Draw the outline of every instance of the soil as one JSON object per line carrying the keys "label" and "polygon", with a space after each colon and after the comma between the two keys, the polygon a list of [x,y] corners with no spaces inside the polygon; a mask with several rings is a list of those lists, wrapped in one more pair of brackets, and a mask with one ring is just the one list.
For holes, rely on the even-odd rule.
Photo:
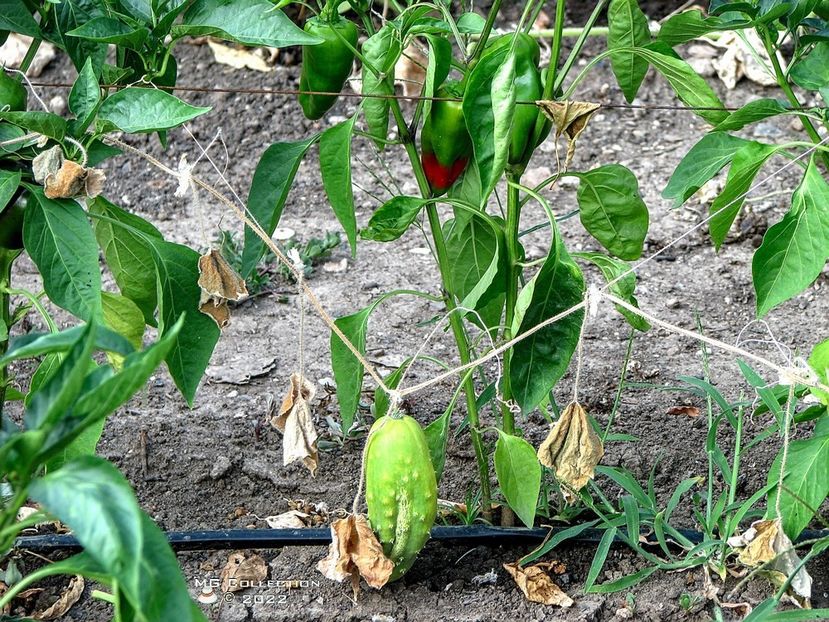
{"label": "soil", "polygon": [[[267,405],[282,395],[298,362],[298,306],[293,285],[277,278],[273,294],[256,296],[235,309],[193,408],[189,409],[164,370],[130,404],[108,420],[98,451],[126,473],[147,513],[165,530],[265,527],[263,518],[286,510],[288,498],[326,504],[331,510],[350,507],[357,483],[363,438],[328,444],[314,478],[301,465],[282,466],[280,435],[266,424]],[[270,581],[301,580],[304,588],[249,590],[207,609],[212,620],[227,622],[293,620],[709,620],[713,614],[701,570],[656,574],[626,594],[586,595],[581,591],[595,547],[562,545],[554,553],[567,567],[561,583],[577,604],[566,611],[527,602],[501,566],[529,552],[529,547],[468,547],[429,543],[405,579],[380,591],[367,590],[353,601],[350,588],[324,579],[314,568],[325,547],[259,551],[269,565]],[[608,443],[603,464],[628,468],[643,484],[653,469],[657,496],[663,505],[683,478],[707,475],[705,404],[686,389],[668,392],[657,387],[682,385],[676,377],[703,375],[700,345],[656,327],[635,337],[628,380],[641,384],[625,389],[613,431],[634,435],[639,441]],[[698,318],[706,333],[731,343],[755,319],[750,259],[766,226],[782,217],[797,176],[789,169],[771,179],[761,194],[788,191],[750,202],[737,233],[716,253],[704,229],[690,234],[640,271],[637,295],[642,307],[679,326],[694,330]],[[708,128],[687,111],[603,109],[594,117],[577,150],[574,171],[619,161],[635,173],[652,218],[645,255],[662,248],[702,219],[706,208],[693,202],[676,211],[659,195],[678,161]],[[344,99],[319,123],[304,120],[294,99],[268,95],[180,92],[192,104],[212,106],[213,111],[189,125],[203,146],[220,133],[227,148],[210,150],[232,187],[244,198],[260,154],[270,143],[306,137],[354,113],[354,99]],[[345,272],[318,268],[309,282],[332,315],[352,314],[385,291],[403,287],[438,293],[438,275],[423,234],[415,228],[394,244],[362,242],[355,260],[343,243],[326,262],[347,262]],[[237,222],[217,204],[173,198],[178,183],[134,157],[122,156],[106,163],[108,197],[154,222],[169,239],[198,247],[217,237],[220,228],[241,232]],[[603,304],[587,327],[580,395],[589,412],[604,426],[612,409],[630,330],[613,308]],[[417,298],[396,297],[383,304],[369,325],[369,358],[387,373],[420,347],[440,306]],[[829,333],[829,280],[825,271],[813,287],[768,315],[767,327],[784,348],[804,354]],[[216,65],[207,46],[178,46],[180,85],[297,88],[299,67],[281,63],[269,74]],[[381,168],[374,147],[357,139],[353,156],[358,224],[365,225],[384,190],[369,170],[409,195],[417,192],[401,148],[386,149]],[[316,152],[312,149],[299,171],[281,222],[303,241],[337,229],[321,186]],[[474,461],[466,435],[451,439],[439,497],[461,502],[474,487]],[[304,333],[306,376],[320,383],[331,377],[327,329],[310,313]],[[775,437],[744,454],[741,495],[747,497],[764,484],[779,442]],[[711,380],[731,401],[750,393],[732,356],[711,352]],[[197,581],[218,577],[229,552],[180,554],[180,561],[194,596],[199,590]],[[576,91],[579,99],[609,103],[624,102],[607,63],[600,63]],[[153,137],[129,137],[128,141],[175,166],[183,155],[196,160],[196,146],[184,131],[175,131],[164,151]],[[449,381],[408,401],[411,413],[425,424],[443,412],[455,385]],[[614,548],[598,580],[603,583],[640,569],[644,562],[624,548]],[[650,72],[636,104],[672,104],[676,101],[666,83]],[[777,95],[746,81],[730,92],[712,78],[726,105],[737,106],[754,97]],[[64,619],[88,622],[110,619],[108,606],[92,599],[87,595]],[[541,181],[556,167],[553,140],[546,141],[531,164],[525,179]],[[815,606],[829,606],[829,565],[824,558],[811,565]],[[773,593],[769,582],[758,578],[729,599],[716,579],[722,599],[755,604]],[[315,423],[327,439],[334,439],[325,417],[337,418],[336,401],[321,385]],[[590,250],[597,246],[574,218],[561,223],[568,248]],[[781,141],[797,135],[789,116],[755,129],[759,139]],[[575,207],[575,187],[563,184],[546,194],[559,214]],[[526,438],[537,447],[549,428],[538,412],[520,423]],[[244,384],[228,384],[221,379],[241,365],[270,370]],[[425,351],[449,361],[455,360],[451,336],[440,332]],[[540,231],[524,239],[529,260],[542,256],[550,235]],[[72,81],[74,72],[62,57],[43,75],[43,81]],[[19,261],[19,284],[37,288],[34,266],[26,259]],[[677,512],[677,525],[696,529],[687,500]],[[667,414],[673,406],[703,407],[700,418]],[[411,372],[409,383],[429,378],[436,370],[424,363]],[[555,389],[559,402],[566,402],[573,388],[570,374]],[[529,203],[524,222],[532,225],[545,219],[540,208]],[[776,346],[750,342],[752,350],[782,360]],[[770,423],[760,415],[747,423],[749,437]],[[649,2],[652,17],[663,16],[671,3]],[[688,611],[680,608],[680,596],[688,593],[695,604]],[[612,499],[620,492],[609,481],[598,481]],[[196,173],[216,180],[207,164],[200,163]],[[586,58],[600,52],[604,42],[589,45]],[[360,417],[369,424],[369,391]],[[453,429],[464,417],[462,406],[452,416]],[[724,429],[719,442],[727,448],[733,440]],[[66,90],[44,90],[42,96],[68,95]],[[774,172],[784,161],[776,159],[762,174]],[[600,276],[587,269],[588,282],[599,282]],[[484,424],[492,423],[492,412],[484,412]],[[62,326],[72,321],[58,311]],[[769,340],[760,329],[750,335]],[[795,434],[809,433],[805,424]]]}

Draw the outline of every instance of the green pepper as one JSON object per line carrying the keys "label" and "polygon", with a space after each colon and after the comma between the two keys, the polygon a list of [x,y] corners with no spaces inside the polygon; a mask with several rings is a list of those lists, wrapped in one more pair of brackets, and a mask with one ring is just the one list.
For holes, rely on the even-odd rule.
{"label": "green pepper", "polygon": [[28,199],[28,192],[21,192],[22,188],[20,188],[17,193],[15,198],[4,208],[0,208],[0,249],[11,250],[19,250],[23,248],[23,242],[22,235],[24,215]]}
{"label": "green pepper", "polygon": [[26,111],[27,103],[28,94],[26,88],[0,68],[0,111],[8,106],[7,110],[14,111]]}
{"label": "green pepper", "polygon": [[[540,99],[543,93],[542,73],[539,69],[540,49],[536,40],[525,32],[514,35],[506,35],[498,38],[484,51],[486,55],[510,46],[514,37],[518,37],[515,43],[515,96],[517,102],[534,102]],[[538,142],[533,142],[532,138],[537,119],[541,113],[537,106],[525,104],[516,104],[513,120],[508,158],[508,164],[514,166],[525,166],[536,147],[549,134],[549,129],[543,133]]]}
{"label": "green pepper", "polygon": [[472,142],[464,120],[461,85],[453,80],[444,84],[436,93],[437,98],[451,98],[457,101],[445,101],[437,100],[433,102],[428,116],[425,120],[421,136],[421,159],[424,172],[432,190],[436,195],[447,191],[464,171],[472,153]]}
{"label": "green pepper", "polygon": [[340,93],[351,72],[358,38],[358,32],[356,24],[336,14],[332,16],[321,16],[308,19],[303,30],[324,40],[320,44],[303,46],[303,59],[300,83],[301,93],[298,98],[305,117],[311,120],[318,120],[333,106],[337,99],[337,95],[319,95],[304,92],[319,92]]}

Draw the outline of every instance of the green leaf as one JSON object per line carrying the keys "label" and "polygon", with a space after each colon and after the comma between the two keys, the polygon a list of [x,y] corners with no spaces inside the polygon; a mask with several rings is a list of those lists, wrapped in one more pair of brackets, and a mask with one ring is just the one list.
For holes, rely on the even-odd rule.
{"label": "green leaf", "polygon": [[825,87],[829,86],[829,42],[820,42],[815,44],[814,48],[790,69],[789,74],[790,79],[796,84],[801,87],[808,90],[819,90]]}
{"label": "green leaf", "polygon": [[709,222],[709,229],[712,240],[717,248],[722,245],[745,200],[745,196],[751,188],[754,179],[769,157],[780,149],[776,146],[751,141],[741,147],[735,154],[723,190],[712,203],[710,208],[711,218]]}
{"label": "green leaf", "polygon": [[656,39],[672,47],[692,40],[713,32],[725,30],[736,30],[751,27],[751,22],[744,20],[725,20],[717,16],[706,17],[701,9],[691,8],[668,18],[661,26]]}
{"label": "green leaf", "polygon": [[584,584],[584,592],[589,593],[593,590],[596,581],[604,565],[611,546],[615,538],[617,531],[617,527],[607,527],[598,545]]}
{"label": "green leaf", "polygon": [[509,148],[509,130],[514,113],[515,99],[514,85],[509,81],[515,70],[515,57],[508,46],[504,46],[483,56],[469,75],[463,98],[463,106],[464,118],[472,140],[476,163],[481,182],[481,197],[484,202],[492,192],[506,165]]}
{"label": "green leaf", "polygon": [[612,255],[625,260],[635,260],[641,256],[649,222],[648,209],[640,195],[637,179],[630,170],[620,164],[609,164],[584,173],[568,173],[579,178],[580,184],[577,193],[581,223]]}
{"label": "green leaf", "polygon": [[85,550],[85,554],[97,563],[105,575],[111,577],[117,598],[127,602],[122,609],[134,611],[140,620],[176,620],[205,622],[205,618],[190,600],[183,575],[162,531],[141,511],[127,481],[111,464],[97,457],[90,456],[68,463],[62,468],[33,481],[30,488],[31,497],[42,504],[47,511],[69,527]]}
{"label": "green leaf", "polygon": [[100,196],[90,203],[89,210],[90,214],[106,217],[94,219],[94,232],[107,264],[124,296],[134,302],[142,312],[145,322],[150,325],[155,325],[155,312],[157,305],[157,283],[155,262],[146,237],[162,239],[161,233],[151,224],[138,216],[129,213]]}
{"label": "green leaf", "polygon": [[[636,273],[630,270],[630,265],[623,261],[597,252],[579,252],[572,255],[590,262],[598,267],[607,282],[613,282],[609,289],[612,294],[638,308],[638,302],[634,294],[636,283]],[[617,310],[622,314],[631,326],[643,332],[650,329],[650,324],[643,318],[620,306],[616,305]]]}
{"label": "green leaf", "polygon": [[30,10],[22,0],[0,0],[0,30],[5,30],[22,34],[31,37],[40,37],[40,29]]}
{"label": "green leaf", "polygon": [[[67,32],[65,36],[76,37],[98,42],[118,45],[139,51],[150,34],[149,30],[145,28],[134,28],[122,21],[109,17],[96,17]],[[92,64],[88,59],[87,63]]]}
{"label": "green leaf", "polygon": [[[25,136],[26,132],[22,129],[16,126],[5,123],[0,123],[0,143],[6,141],[15,140]],[[20,149],[25,145],[25,141],[21,141],[19,142],[13,142],[4,146],[0,146],[0,154],[12,153]]]}
{"label": "green leaf", "polygon": [[741,129],[748,125],[778,115],[785,114],[790,111],[790,107],[785,100],[781,100],[769,98],[762,98],[751,101],[737,110],[730,113],[728,117],[716,126],[715,131],[736,131]]}
{"label": "green leaf", "polygon": [[[808,360],[810,366],[815,372],[822,383],[829,386],[829,338],[815,346]],[[829,406],[829,393],[818,389],[809,389],[824,405]]]}
{"label": "green leaf", "polygon": [[[813,510],[818,509],[829,494],[829,429],[823,425],[823,433],[819,434],[817,428],[812,438],[790,441],[780,506],[783,528],[786,533],[793,542],[808,525],[814,515]],[[779,478],[782,450],[771,466],[768,477],[768,484],[776,484]],[[778,491],[776,486],[768,494],[766,518],[774,518]]]}
{"label": "green leaf", "polygon": [[456,23],[459,31],[463,34],[478,34],[482,32],[486,21],[480,14],[471,11],[463,13],[459,16]]}
{"label": "green leaf", "polygon": [[183,36],[212,36],[252,46],[283,47],[297,45],[314,45],[322,42],[320,38],[309,34],[300,29],[281,11],[275,9],[273,4],[264,0],[195,0],[184,14],[181,23],[172,27],[173,38],[179,38]]}
{"label": "green leaf", "polygon": [[94,116],[101,101],[101,90],[90,59],[87,60],[75,81],[69,95],[68,104],[70,110],[84,128],[89,124]]}
{"label": "green leaf", "polygon": [[[429,53],[423,89],[423,97],[428,98],[434,97],[436,90],[448,76],[451,67],[452,55],[452,46],[448,39],[440,36],[428,35],[426,37],[429,47]],[[431,99],[424,99],[423,104],[423,110],[422,115],[424,119],[429,117],[432,105]]]}
{"label": "green leaf", "polygon": [[598,519],[585,522],[563,529],[557,531],[549,535],[539,547],[521,559],[518,563],[523,566],[539,559],[551,551],[557,546],[566,540],[580,536],[583,532],[596,526]]}
{"label": "green leaf", "polygon": [[102,291],[103,316],[105,323],[112,329],[126,338],[135,349],[141,349],[145,327],[145,322],[142,312],[134,302],[128,298],[121,295]]}
{"label": "green leaf", "polygon": [[424,428],[424,432],[432,464],[435,471],[437,482],[440,483],[445,464],[446,452],[449,431],[451,420],[451,415],[454,410],[456,403],[460,393],[456,391],[443,414]]}
{"label": "green leaf", "polygon": [[[82,325],[56,333],[38,333],[34,332],[12,338],[4,356],[0,357],[0,367],[5,365],[15,360],[38,357],[50,354],[68,352],[86,330],[86,326]],[[133,346],[121,335],[102,326],[98,326],[95,332],[95,349],[127,356],[134,351]]]}
{"label": "green leaf", "polygon": [[211,108],[192,106],[163,90],[135,87],[127,87],[109,96],[99,108],[98,119],[126,133],[149,133],[176,127],[208,112]]}
{"label": "green leaf", "polygon": [[50,112],[33,111],[31,112],[0,112],[0,120],[7,121],[28,131],[41,134],[60,142],[66,134],[67,124],[64,119]]}
{"label": "green leaf", "polygon": [[[363,43],[361,51],[367,63],[362,64],[362,95],[394,96],[394,68],[402,53],[402,44],[400,34],[391,22],[387,22],[382,28]],[[378,149],[383,151],[388,133],[390,102],[384,97],[369,97],[363,100],[363,110],[368,133],[374,140]],[[372,68],[380,74],[373,73]]]}
{"label": "green leaf", "polygon": [[183,318],[166,333],[164,337],[144,351],[131,354],[123,361],[117,374],[109,367],[97,368],[88,375],[84,383],[84,392],[74,404],[69,415],[63,418],[54,432],[49,436],[39,457],[41,461],[48,459],[52,469],[56,468],[74,457],[93,454],[105,422],[106,417],[128,401],[137,391],[143,387],[173,346],[183,324]]}
{"label": "green leaf", "polygon": [[159,307],[159,330],[162,337],[177,324],[183,313],[184,323],[165,359],[171,376],[187,402],[191,407],[200,381],[220,335],[220,330],[212,319],[199,311],[200,291],[199,285],[198,253],[182,245],[151,239],[158,277]]}
{"label": "green leaf", "polygon": [[629,49],[644,46],[651,40],[647,16],[641,11],[637,0],[611,0],[608,10],[609,31],[607,40],[609,48],[612,52],[610,56],[612,70],[627,101],[632,103],[648,70],[648,61]]}
{"label": "green leaf", "polygon": [[35,393],[30,395],[24,415],[24,423],[27,430],[34,430],[40,428],[47,430],[60,418],[64,416],[81,390],[88,367],[88,361],[94,347],[95,331],[95,324],[88,324],[70,349],[56,371]]}
{"label": "green leaf", "polygon": [[695,113],[709,123],[715,125],[723,121],[730,114],[725,110],[721,101],[713,90],[703,78],[699,76],[687,62],[679,58],[661,53],[653,49],[638,47],[634,51],[645,59],[669,82],[679,99],[687,106],[694,109]]}
{"label": "green leaf", "polygon": [[131,15],[142,22],[148,25],[152,25],[154,16],[153,3],[151,0],[119,0],[119,4]]}
{"label": "green leaf", "polygon": [[[524,413],[529,412],[539,404],[565,373],[577,344],[585,311],[579,310],[556,322],[544,327],[515,345],[511,354],[510,381],[514,397]],[[557,315],[582,301],[584,292],[584,280],[580,270],[567,253],[559,234],[555,228],[550,253],[539,271],[520,293],[517,300],[516,324],[512,328],[512,334],[518,336],[548,319]]]}
{"label": "green leaf", "polygon": [[[461,301],[459,306],[480,311],[485,326],[496,326],[500,323],[503,306],[503,295],[505,291],[504,280],[506,273],[505,257],[501,257],[502,233],[494,219],[474,216],[464,224],[455,220],[447,221],[445,237],[450,276],[448,287],[451,293]],[[500,297],[502,303],[496,304]]]}
{"label": "green leaf", "polygon": [[22,173],[18,171],[13,172],[5,170],[0,170],[0,214],[7,207],[18,188],[22,177]]}
{"label": "green leaf", "polygon": [[70,200],[54,200],[46,198],[41,188],[32,186],[29,190],[32,197],[25,212],[23,235],[26,250],[38,268],[43,279],[45,290],[51,301],[83,320],[98,319],[102,318],[101,291],[101,277],[94,234],[84,211],[77,202]]}
{"label": "green leaf", "polygon": [[362,229],[360,233],[361,237],[365,239],[384,242],[392,241],[402,236],[417,217],[423,207],[428,204],[430,200],[417,197],[401,195],[393,197],[374,212],[366,228]]}
{"label": "green leaf", "polygon": [[801,183],[792,195],[792,207],[782,220],[769,228],[754,256],[752,263],[753,280],[757,298],[757,314],[762,316],[774,307],[799,293],[813,282],[820,274],[829,256],[829,184],[824,180],[816,163],[812,159]]}
{"label": "green leaf", "polygon": [[750,141],[723,132],[715,131],[706,135],[692,147],[679,163],[662,193],[664,199],[674,199],[673,207],[679,207],[708,181],[714,177],[721,169],[732,161],[736,152]]}
{"label": "green leaf", "polygon": [[80,71],[86,62],[90,60],[96,75],[99,75],[106,60],[108,49],[107,44],[65,35],[70,31],[95,18],[104,16],[103,4],[92,0],[63,0],[59,3],[50,4],[54,19],[48,20],[52,26],[49,34],[49,38],[67,52],[76,70]]}
{"label": "green leaf", "polygon": [[628,589],[640,583],[659,569],[657,566],[648,566],[628,575],[624,576],[618,579],[599,585],[593,585],[589,590],[585,589],[585,592],[593,593],[606,594]]}
{"label": "green leaf", "polygon": [[495,470],[501,491],[510,507],[527,527],[533,528],[541,481],[542,469],[533,446],[523,439],[503,432],[499,431],[494,456]]}
{"label": "green leaf", "polygon": [[320,138],[320,167],[324,190],[331,204],[334,213],[345,231],[352,252],[352,256],[356,256],[356,248],[357,228],[351,174],[351,142],[357,113],[349,119],[324,131]]}
{"label": "green leaf", "polygon": [[[300,164],[311,145],[318,139],[317,135],[304,140],[295,142],[275,143],[268,147],[262,155],[256,167],[247,200],[247,208],[251,216],[265,231],[268,235],[272,235],[278,224],[287,198]],[[251,275],[265,252],[265,244],[249,227],[245,227],[241,274],[244,279]]]}

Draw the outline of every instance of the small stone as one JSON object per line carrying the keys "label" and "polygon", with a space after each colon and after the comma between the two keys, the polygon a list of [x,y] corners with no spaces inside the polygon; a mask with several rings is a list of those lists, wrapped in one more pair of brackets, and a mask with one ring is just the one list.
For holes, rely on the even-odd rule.
{"label": "small stone", "polygon": [[216,459],[210,471],[210,477],[215,480],[220,478],[227,474],[233,464],[227,456],[219,455]]}

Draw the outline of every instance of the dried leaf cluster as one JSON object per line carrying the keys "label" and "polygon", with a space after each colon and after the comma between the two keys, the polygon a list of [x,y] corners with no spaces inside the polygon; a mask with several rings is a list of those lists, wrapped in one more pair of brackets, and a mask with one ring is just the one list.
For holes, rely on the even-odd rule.
{"label": "dried leaf cluster", "polygon": [[248,293],[245,282],[228,263],[218,250],[213,249],[206,254],[200,257],[198,264],[200,276],[197,283],[201,289],[200,311],[211,317],[221,329],[227,326],[230,320],[229,301],[239,301],[246,297]]}
{"label": "dried leaf cluster", "polygon": [[552,579],[548,573],[561,574],[565,571],[561,562],[554,561],[540,563],[525,567],[521,567],[518,562],[502,565],[512,577],[527,599],[534,602],[566,608],[570,607],[575,603]]}
{"label": "dried leaf cluster", "polygon": [[275,529],[316,527],[326,524],[329,518],[329,513],[327,504],[323,502],[317,503],[309,503],[302,500],[288,500],[289,510],[280,514],[266,517],[265,521],[271,529]]}
{"label": "dried leaf cluster", "polygon": [[536,103],[542,111],[553,123],[555,130],[555,136],[556,142],[564,134],[568,139],[568,146],[563,169],[568,168],[575,154],[576,144],[578,138],[586,128],[588,123],[597,110],[601,107],[600,104],[590,102],[568,101],[552,101],[540,100]]}
{"label": "dried leaf cluster", "polygon": [[78,198],[85,197],[94,198],[102,192],[106,176],[102,171],[92,168],[87,168],[76,162],[65,158],[61,146],[57,145],[40,153],[32,160],[32,169],[36,181],[44,186],[44,192],[47,198]]}
{"label": "dried leaf cluster", "polygon": [[221,583],[221,589],[223,593],[239,591],[265,580],[267,576],[267,565],[261,556],[254,554],[247,556],[241,552],[235,552],[230,554],[229,558],[220,575]]}

